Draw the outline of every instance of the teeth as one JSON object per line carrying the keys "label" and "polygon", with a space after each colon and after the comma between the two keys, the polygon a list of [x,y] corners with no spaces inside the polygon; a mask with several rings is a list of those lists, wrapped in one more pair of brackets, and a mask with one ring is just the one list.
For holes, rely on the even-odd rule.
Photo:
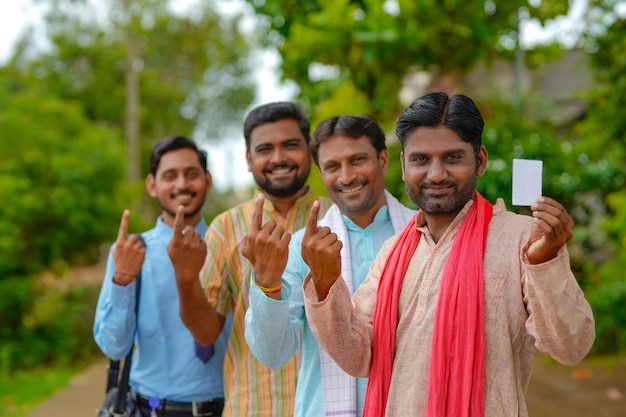
{"label": "teeth", "polygon": [[183,195],[177,195],[175,198],[178,200],[182,200],[186,201],[192,198],[192,196],[187,194]]}
{"label": "teeth", "polygon": [[292,169],[288,168],[282,168],[280,169],[276,169],[271,171],[271,173],[279,175],[288,173]]}
{"label": "teeth", "polygon": [[350,193],[358,191],[363,188],[363,185],[359,185],[348,189],[344,189],[343,188],[342,193]]}

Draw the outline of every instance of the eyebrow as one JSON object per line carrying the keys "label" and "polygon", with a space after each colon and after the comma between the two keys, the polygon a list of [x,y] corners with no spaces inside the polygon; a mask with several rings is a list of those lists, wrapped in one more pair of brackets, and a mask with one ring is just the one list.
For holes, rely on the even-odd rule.
{"label": "eyebrow", "polygon": [[[448,155],[456,153],[463,153],[463,154],[467,153],[467,150],[462,148],[454,148],[456,149],[452,149],[444,150],[443,152],[439,152],[445,155]],[[408,156],[419,156],[423,155],[427,156],[433,154],[428,152],[420,151],[413,151],[408,154]]]}

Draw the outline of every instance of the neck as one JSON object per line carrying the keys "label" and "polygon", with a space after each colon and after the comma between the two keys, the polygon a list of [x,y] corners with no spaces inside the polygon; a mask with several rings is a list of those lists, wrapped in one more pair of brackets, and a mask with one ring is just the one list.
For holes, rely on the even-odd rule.
{"label": "neck", "polygon": [[[183,222],[183,228],[189,225],[195,228],[196,225],[200,222],[201,218],[201,214],[199,213],[191,217],[184,217]],[[164,211],[162,214],[163,221],[168,227],[174,228],[174,223],[175,217],[168,213]]]}
{"label": "neck", "polygon": [[354,223],[361,228],[364,229],[374,222],[376,215],[382,206],[386,205],[386,200],[384,197],[379,203],[362,213],[348,213],[340,212],[347,217]]}
{"label": "neck", "polygon": [[453,214],[439,215],[433,215],[425,214],[426,224],[429,231],[434,242],[437,243],[448,227],[459,212]]}
{"label": "neck", "polygon": [[270,200],[274,206],[275,210],[279,212],[283,217],[287,217],[289,211],[295,204],[298,199],[308,192],[309,186],[304,185],[298,192],[293,195],[286,197],[276,197],[268,194],[264,192],[266,198]]}

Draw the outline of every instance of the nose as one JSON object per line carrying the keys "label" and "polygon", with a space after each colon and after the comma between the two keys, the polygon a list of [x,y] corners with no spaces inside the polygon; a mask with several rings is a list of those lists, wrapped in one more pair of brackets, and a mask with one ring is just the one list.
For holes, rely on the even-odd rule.
{"label": "nose", "polygon": [[175,184],[177,189],[186,189],[188,182],[187,176],[185,175],[178,175],[176,179],[176,183]]}
{"label": "nose", "polygon": [[282,147],[276,147],[271,154],[271,163],[276,164],[280,164],[286,161],[286,158],[285,154],[281,148]]}
{"label": "nose", "polygon": [[342,164],[341,168],[340,173],[339,181],[343,184],[348,185],[346,184],[351,184],[355,180],[357,176],[355,170],[349,165],[351,164]]}
{"label": "nose", "polygon": [[444,165],[443,161],[437,160],[438,159],[433,159],[430,164],[428,170],[428,179],[435,183],[439,183],[443,181],[447,178],[447,172]]}

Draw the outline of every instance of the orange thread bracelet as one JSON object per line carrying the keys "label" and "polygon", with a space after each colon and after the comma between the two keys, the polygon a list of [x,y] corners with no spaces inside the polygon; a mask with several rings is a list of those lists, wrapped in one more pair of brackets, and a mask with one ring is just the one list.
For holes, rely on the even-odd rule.
{"label": "orange thread bracelet", "polygon": [[270,294],[275,294],[281,292],[282,288],[282,282],[277,286],[269,288],[261,285],[256,281],[255,280],[255,284],[262,290],[262,292],[269,295]]}

